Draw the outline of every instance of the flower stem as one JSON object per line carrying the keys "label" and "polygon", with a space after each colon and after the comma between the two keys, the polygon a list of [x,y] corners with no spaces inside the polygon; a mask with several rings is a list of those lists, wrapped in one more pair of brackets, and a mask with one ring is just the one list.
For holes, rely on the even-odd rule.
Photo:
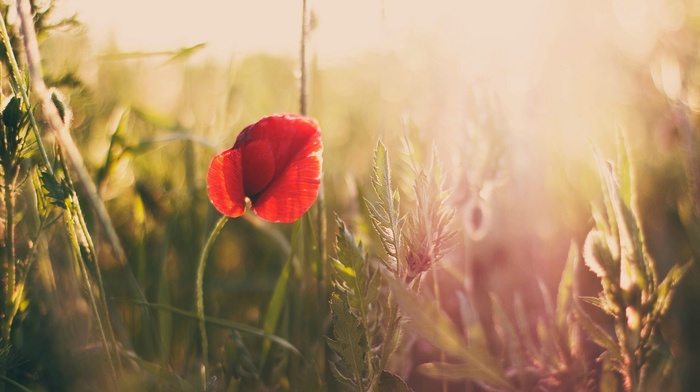
{"label": "flower stem", "polygon": [[208,364],[208,343],[206,331],[204,308],[204,294],[203,290],[204,272],[208,256],[212,246],[224,226],[228,220],[228,217],[224,215],[219,219],[207,240],[204,246],[198,263],[196,275],[196,309],[199,325],[202,353],[203,386],[206,387],[206,371]]}

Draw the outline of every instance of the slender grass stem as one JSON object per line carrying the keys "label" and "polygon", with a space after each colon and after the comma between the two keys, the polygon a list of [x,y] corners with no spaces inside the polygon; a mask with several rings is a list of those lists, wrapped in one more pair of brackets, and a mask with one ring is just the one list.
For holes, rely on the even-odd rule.
{"label": "slender grass stem", "polygon": [[79,204],[75,202],[76,216],[80,227],[84,234],[90,255],[92,255],[92,261],[95,267],[98,289],[101,294],[100,299],[100,304],[102,307],[105,315],[106,331],[113,350],[116,361],[117,368],[120,375],[123,369],[117,341],[113,329],[111,319],[109,316],[109,309],[106,298],[106,293],[104,286],[101,269],[97,261],[96,253],[96,249],[90,235],[82,212]]}
{"label": "slender grass stem", "polygon": [[205,319],[204,306],[204,293],[203,286],[206,263],[209,253],[217,237],[227,222],[229,218],[224,215],[219,219],[207,240],[204,246],[197,266],[196,277],[196,309],[198,320],[202,352],[202,361],[203,375],[202,384],[206,389],[206,372],[208,365],[208,344]]}
{"label": "slender grass stem", "polygon": [[2,383],[0,383],[3,387],[5,383],[12,385],[12,386],[21,391],[26,392],[31,392],[31,390],[18,383],[11,379],[5,376],[0,376],[0,381],[2,381]]}
{"label": "slender grass stem", "polygon": [[100,334],[100,338],[106,353],[112,377],[118,386],[119,384],[119,376],[116,369],[113,355],[110,349],[102,319],[92,287],[91,281],[87,267],[80,251],[80,246],[77,233],[75,229],[75,222],[74,218],[75,214],[71,211],[74,207],[71,202],[64,214],[64,216],[75,258],[80,269],[87,294],[88,301],[94,317],[99,326],[98,330]]}
{"label": "slender grass stem", "polygon": [[300,105],[299,109],[301,115],[306,116],[307,112],[308,84],[307,49],[310,20],[310,15],[307,0],[302,0],[302,17],[301,26],[300,49],[300,92],[299,101]]}
{"label": "slender grass stem", "polygon": [[[23,268],[20,274],[19,280],[17,284],[20,287],[24,288],[31,268],[35,259],[34,257],[37,247],[32,245],[25,259],[27,264]],[[32,244],[36,244],[45,228],[50,225],[49,218],[50,210],[46,209],[39,217],[38,226],[34,235],[31,239]],[[31,183],[35,194],[40,198],[41,187],[39,184],[39,180],[35,170],[33,174]],[[20,292],[17,296],[21,296]]]}
{"label": "slender grass stem", "polygon": [[4,313],[2,323],[2,340],[8,344],[10,340],[11,327],[14,316],[15,302],[15,290],[16,276],[14,234],[14,195],[12,173],[12,162],[4,162],[4,197],[6,213],[5,232],[5,249],[4,253],[5,257],[3,261],[5,269],[5,296]]}

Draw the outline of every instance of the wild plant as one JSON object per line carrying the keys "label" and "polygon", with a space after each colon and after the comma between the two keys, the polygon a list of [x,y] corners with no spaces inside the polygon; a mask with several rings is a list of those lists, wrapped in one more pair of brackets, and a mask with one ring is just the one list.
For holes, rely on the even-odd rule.
{"label": "wild plant", "polygon": [[[589,232],[583,247],[584,264],[601,280],[602,290],[597,298],[584,297],[575,302],[574,311],[580,324],[605,351],[600,358],[606,368],[614,371],[622,377],[623,389],[627,391],[648,391],[668,388],[671,377],[672,359],[660,335],[661,322],[669,310],[677,286],[686,272],[692,266],[692,261],[674,265],[663,280],[659,281],[654,260],[647,250],[641,219],[635,208],[634,178],[626,143],[619,136],[617,164],[613,165],[598,156],[597,163],[603,194],[603,207],[594,207],[593,212],[595,227]],[[597,306],[613,320],[614,334],[608,333],[604,327],[592,321],[579,304],[581,300]]]}
{"label": "wild plant", "polygon": [[[449,227],[452,214],[441,205],[441,186],[422,171],[416,177],[416,206],[405,216],[399,214],[399,193],[392,189],[387,150],[381,142],[376,149],[372,182],[378,201],[367,202],[371,219],[386,255],[378,261],[368,255],[340,220],[336,248],[337,256],[334,260],[334,290],[331,302],[334,332],[328,343],[338,356],[332,367],[337,379],[349,390],[406,390],[404,384],[394,384],[397,376],[387,372],[386,354],[392,354],[410,330],[441,351],[440,360],[422,364],[415,370],[444,382],[471,382],[493,390],[588,391],[640,391],[673,388],[673,361],[660,335],[660,324],[668,312],[676,287],[692,263],[674,266],[660,283],[653,260],[646,250],[640,219],[633,206],[633,178],[626,147],[621,139],[616,166],[597,158],[603,194],[603,211],[595,207],[592,212],[597,226],[589,232],[582,250],[572,244],[556,298],[552,299],[546,286],[540,282],[544,312],[534,324],[517,296],[510,316],[498,297],[491,295],[489,301],[495,333],[486,333],[484,324],[478,317],[473,322],[463,317],[465,330],[461,331],[436,301],[427,300],[425,292],[419,292],[421,275],[440,259],[453,233]],[[602,290],[598,297],[581,296],[576,283],[576,266],[582,262],[600,279]],[[606,325],[588,315],[581,304],[585,302],[602,309],[610,318],[614,333],[610,335]],[[458,291],[462,312],[474,314],[471,293]],[[586,343],[590,339],[603,350],[593,349]],[[439,289],[435,283],[432,295],[439,299]]]}
{"label": "wild plant", "polygon": [[[84,176],[86,172],[81,160],[75,160],[73,140],[68,132],[71,122],[71,112],[59,91],[46,89],[40,69],[36,33],[37,26],[42,27],[41,17],[35,22],[31,15],[32,4],[23,0],[17,7],[23,40],[23,52],[28,60],[29,74],[21,72],[6,24],[6,13],[0,19],[0,29],[4,44],[3,64],[9,75],[9,88],[12,93],[4,102],[1,129],[0,153],[2,162],[4,235],[2,273],[3,280],[2,325],[2,348],[15,360],[3,363],[1,377],[5,382],[18,386],[6,373],[23,361],[21,351],[14,348],[25,345],[18,318],[29,324],[27,317],[34,308],[33,295],[28,288],[31,283],[30,272],[37,259],[46,279],[39,284],[48,293],[56,293],[55,273],[79,284],[68,289],[87,306],[89,317],[82,319],[89,323],[94,319],[98,332],[85,337],[83,344],[99,343],[98,357],[107,363],[95,378],[118,385],[117,373],[121,371],[122,362],[111,324],[95,249],[77,196],[77,192],[66,166],[66,160],[78,171],[83,187],[93,183]],[[61,141],[48,150],[32,106],[29,85],[41,103],[43,120]],[[48,253],[46,243],[56,226],[60,226],[65,234],[67,252]],[[42,305],[54,309],[57,304],[45,297]],[[52,314],[52,322],[57,326],[65,326],[58,316]],[[62,257],[70,258],[74,264],[59,265]],[[115,249],[121,246],[112,239]],[[103,221],[109,229],[112,222]]]}
{"label": "wild plant", "polygon": [[[404,317],[399,308],[400,298],[394,286],[407,286],[413,296],[417,295],[423,275],[442,259],[455,234],[451,226],[453,212],[444,204],[445,196],[442,179],[437,171],[435,156],[429,170],[419,170],[414,166],[414,184],[415,200],[410,213],[401,215],[399,191],[393,188],[388,150],[380,140],[375,151],[372,178],[375,200],[366,202],[370,218],[384,251],[384,257],[371,258],[355,240],[342,221],[338,220],[339,231],[336,243],[336,257],[332,260],[334,289],[330,303],[333,320],[333,336],[328,338],[328,344],[338,357],[338,361],[332,363],[332,370],[339,383],[351,391],[409,390],[400,376],[390,372],[390,358],[404,342]],[[435,298],[440,297],[435,284]]]}

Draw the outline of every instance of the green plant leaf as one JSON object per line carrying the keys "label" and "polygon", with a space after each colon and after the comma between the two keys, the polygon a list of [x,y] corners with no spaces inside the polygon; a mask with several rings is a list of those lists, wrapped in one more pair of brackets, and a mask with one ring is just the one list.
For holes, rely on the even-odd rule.
{"label": "green plant leaf", "polygon": [[406,288],[389,273],[383,273],[390,289],[397,300],[403,313],[409,317],[409,328],[415,332],[437,348],[451,355],[460,356],[467,352],[468,348],[464,340],[453,323],[446,314],[436,306],[434,302],[421,299],[412,291]]}
{"label": "green plant leaf", "polygon": [[72,189],[65,179],[59,181],[56,176],[46,171],[40,170],[40,177],[43,188],[47,191],[46,197],[50,199],[50,203],[67,210],[67,200],[72,193]]}
{"label": "green plant leaf", "polygon": [[21,99],[17,96],[12,96],[7,102],[4,107],[2,111],[2,121],[6,128],[9,128],[16,132],[19,128],[22,121],[24,115],[21,109]]}
{"label": "green plant leaf", "polygon": [[590,304],[595,306],[609,314],[613,316],[615,314],[611,314],[609,310],[601,298],[595,297],[585,296],[581,296],[578,298]]}
{"label": "green plant leaf", "polygon": [[330,303],[333,323],[333,334],[335,339],[327,338],[327,345],[340,356],[340,360],[332,369],[338,381],[357,387],[361,391],[366,390],[366,354],[369,350],[366,339],[366,332],[362,323],[350,310],[347,297],[336,291],[332,295]]}
{"label": "green plant leaf", "polygon": [[622,355],[619,347],[613,338],[609,334],[593,321],[590,318],[583,310],[576,301],[573,301],[573,310],[577,320],[581,326],[591,337],[595,343],[607,350],[612,360],[616,361],[618,363],[623,363]]}
{"label": "green plant leaf", "polygon": [[578,248],[572,240],[569,250],[567,260],[560,281],[557,294],[556,315],[556,323],[557,327],[560,331],[564,331],[568,329],[567,325],[567,317],[572,300],[573,279],[575,266],[579,258],[579,253]]}
{"label": "green plant leaf", "polygon": [[616,175],[621,199],[625,205],[630,206],[632,205],[633,188],[633,182],[631,166],[629,156],[629,147],[623,134],[622,133],[621,129],[617,128],[616,133],[617,161],[617,171]]}
{"label": "green plant leaf", "polygon": [[388,258],[385,262],[388,268],[396,273],[400,270],[399,253],[401,249],[401,227],[402,223],[399,213],[399,192],[392,190],[391,175],[388,152],[385,145],[379,140],[374,154],[372,180],[372,185],[378,200],[375,204],[366,199],[366,203],[371,218],[372,224],[379,236]]}
{"label": "green plant leaf", "polygon": [[409,318],[408,327],[432,345],[450,355],[470,365],[483,376],[499,382],[494,382],[499,385],[510,385],[498,363],[484,350],[468,346],[451,319],[433,302],[420,299],[416,293],[406,288],[401,282],[397,280],[389,273],[382,270],[386,281],[405,315]]}
{"label": "green plant leaf", "polygon": [[378,282],[373,277],[374,274],[370,271],[368,259],[362,248],[361,244],[357,244],[353,235],[346,227],[340,218],[337,218],[338,228],[338,232],[336,240],[336,251],[337,255],[331,263],[335,272],[335,282],[339,289],[347,292],[350,309],[356,312],[366,328],[370,307],[369,309],[370,300],[376,299],[378,294]]}
{"label": "green plant leaf", "polygon": [[[280,316],[287,297],[287,285],[289,280],[292,261],[295,257],[299,232],[301,229],[301,220],[297,220],[294,224],[292,239],[292,247],[287,257],[287,259],[280,273],[271,298],[269,302],[263,323],[263,330],[267,333],[274,334],[277,328]],[[260,360],[260,368],[264,367],[270,348],[270,341],[264,340]]]}
{"label": "green plant leaf", "polygon": [[668,273],[664,280],[659,285],[656,294],[658,296],[653,308],[652,314],[656,319],[664,316],[670,307],[673,297],[676,288],[685,274],[693,264],[694,260],[692,260],[682,265],[674,265]]}
{"label": "green plant leaf", "polygon": [[414,392],[408,386],[402,378],[395,374],[387,371],[383,371],[380,376],[379,383],[379,391],[384,392]]}
{"label": "green plant leaf", "polygon": [[516,295],[513,305],[514,313],[519,339],[523,347],[525,356],[535,361],[539,355],[538,349],[533,338],[533,333],[531,333],[530,323],[527,317],[527,312],[523,303],[522,296]]}
{"label": "green plant leaf", "polygon": [[615,262],[610,251],[607,246],[607,241],[603,233],[593,228],[588,234],[585,240],[583,248],[583,257],[585,265],[600,279],[607,279],[615,281],[619,279],[618,263]]}
{"label": "green plant leaf", "polygon": [[546,320],[551,321],[555,320],[556,316],[555,310],[551,294],[547,287],[545,282],[538,278],[537,281],[544,307]]}
{"label": "green plant leaf", "polygon": [[525,350],[522,344],[521,338],[518,334],[513,324],[507,316],[499,299],[493,294],[490,295],[491,299],[494,322],[498,327],[496,331],[502,331],[501,339],[507,349],[510,358],[509,362],[513,364],[522,385],[525,385],[525,371],[526,365]]}

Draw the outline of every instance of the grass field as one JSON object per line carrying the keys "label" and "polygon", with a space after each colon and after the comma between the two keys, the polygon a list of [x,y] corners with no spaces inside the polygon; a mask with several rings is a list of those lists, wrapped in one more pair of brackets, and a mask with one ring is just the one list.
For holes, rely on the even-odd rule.
{"label": "grass field", "polygon": [[[26,391],[695,391],[700,383],[700,270],[700,165],[698,135],[700,85],[697,66],[700,9],[683,0],[608,3],[534,1],[530,6],[499,1],[501,8],[467,2],[463,9],[449,4],[411,25],[401,19],[415,6],[377,1],[376,14],[348,14],[377,28],[356,36],[357,42],[368,42],[365,51],[353,46],[352,32],[329,46],[322,5],[298,3],[298,40],[286,50],[212,55],[205,46],[185,44],[151,51],[123,49],[116,41],[99,47],[77,19],[58,22],[54,14],[62,3],[23,0],[0,6],[2,24],[0,153],[1,195],[0,391]],[[246,213],[224,217],[212,203],[211,159],[231,148],[244,128],[278,112],[302,115],[317,121],[323,146],[321,171],[309,174],[320,145],[310,153],[286,139],[303,131],[296,125],[233,146],[240,151],[239,171],[223,169],[226,195],[248,196]],[[291,206],[311,192],[313,204],[291,214],[263,208],[266,197],[286,196]],[[299,160],[299,176],[316,188],[288,180]]]}

